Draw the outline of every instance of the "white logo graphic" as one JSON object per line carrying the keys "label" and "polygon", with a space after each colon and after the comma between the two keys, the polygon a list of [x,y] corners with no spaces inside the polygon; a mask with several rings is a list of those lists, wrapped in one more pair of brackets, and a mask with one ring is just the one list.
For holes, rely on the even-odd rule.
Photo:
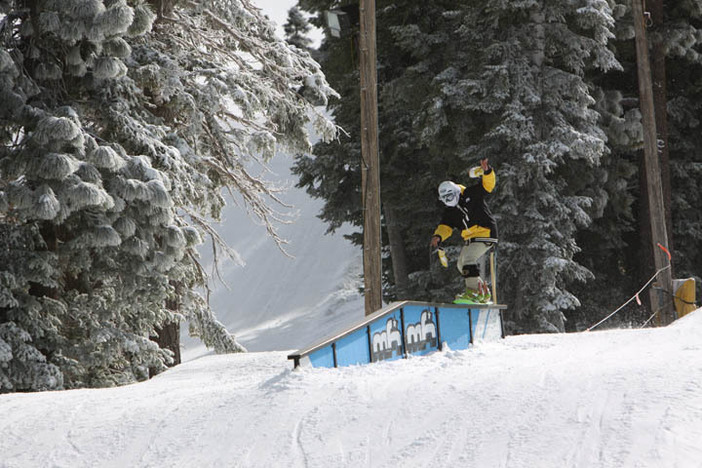
{"label": "white logo graphic", "polygon": [[430,311],[426,309],[422,311],[419,323],[408,325],[406,328],[406,340],[407,352],[411,353],[427,349],[428,346],[432,347],[436,346],[436,337],[437,339],[436,327],[432,319],[432,315]]}
{"label": "white logo graphic", "polygon": [[390,317],[386,323],[386,330],[381,332],[374,333],[372,340],[372,344],[373,352],[372,361],[376,361],[388,359],[393,357],[393,355],[401,355],[401,335],[398,326],[398,322],[394,317]]}
{"label": "white logo graphic", "polygon": [[[407,353],[413,353],[437,346],[437,335],[436,326],[433,320],[433,315],[429,309],[424,309],[421,314],[419,322],[407,325],[405,331],[405,341]],[[386,323],[386,329],[382,331],[374,333],[372,339],[372,351],[371,362],[389,359],[395,356],[401,356],[402,352],[402,338],[397,319],[390,317]]]}

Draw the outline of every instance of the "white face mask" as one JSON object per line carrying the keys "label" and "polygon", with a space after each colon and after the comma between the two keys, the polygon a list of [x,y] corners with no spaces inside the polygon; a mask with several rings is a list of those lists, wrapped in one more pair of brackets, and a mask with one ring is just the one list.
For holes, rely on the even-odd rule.
{"label": "white face mask", "polygon": [[439,187],[439,199],[446,205],[450,207],[454,207],[458,204],[460,193],[460,188],[455,184],[451,182],[447,181],[442,183]]}

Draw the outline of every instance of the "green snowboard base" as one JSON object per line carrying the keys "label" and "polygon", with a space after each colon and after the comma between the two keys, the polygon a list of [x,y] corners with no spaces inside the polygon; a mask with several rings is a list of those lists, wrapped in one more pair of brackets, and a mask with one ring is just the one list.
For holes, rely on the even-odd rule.
{"label": "green snowboard base", "polygon": [[481,305],[487,305],[492,304],[492,301],[486,302],[480,302],[473,300],[469,299],[465,299],[459,298],[460,299],[456,299],[452,302],[455,304],[460,304]]}

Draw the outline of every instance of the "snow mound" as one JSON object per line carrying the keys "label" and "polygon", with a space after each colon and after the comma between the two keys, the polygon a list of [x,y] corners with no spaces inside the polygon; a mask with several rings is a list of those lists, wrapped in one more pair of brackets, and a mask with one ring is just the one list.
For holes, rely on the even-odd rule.
{"label": "snow mound", "polygon": [[144,383],[118,388],[0,396],[0,467],[164,466],[321,467],[331,466],[552,467],[699,467],[702,456],[702,347],[699,336],[702,313],[698,310],[666,329],[614,330],[574,334],[513,336],[498,342],[482,343],[469,350],[439,352],[423,357],[336,369],[303,368],[293,371],[284,351],[203,357],[183,364]]}

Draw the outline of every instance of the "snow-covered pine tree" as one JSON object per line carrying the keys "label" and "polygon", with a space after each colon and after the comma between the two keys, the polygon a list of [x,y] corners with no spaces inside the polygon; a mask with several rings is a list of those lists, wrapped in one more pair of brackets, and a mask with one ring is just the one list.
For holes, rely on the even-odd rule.
{"label": "snow-covered pine tree", "polygon": [[[387,300],[402,298],[446,300],[460,285],[460,278],[438,268],[430,274],[427,270],[428,238],[438,220],[439,207],[435,190],[440,178],[457,167],[451,157],[455,152],[447,139],[431,138],[442,131],[450,132],[443,118],[441,105],[430,92],[433,80],[445,62],[447,54],[452,48],[447,32],[456,27],[447,13],[455,6],[455,2],[403,0],[379,3],[376,12],[377,26],[378,86],[382,206],[384,229],[384,294]],[[297,158],[294,170],[300,177],[299,185],[306,188],[311,195],[326,200],[320,217],[329,223],[332,230],[347,221],[361,227],[362,219],[360,188],[360,118],[358,58],[353,32],[341,39],[326,35],[320,48],[321,62],[326,75],[332,84],[344,97],[342,101],[333,101],[330,107],[337,123],[346,131],[338,140],[316,145],[313,158],[303,155]],[[321,20],[324,10],[331,7],[330,2],[307,0],[299,3],[306,9],[317,13],[313,20],[317,26],[324,26]],[[363,237],[358,233],[351,237],[359,246]]]}
{"label": "snow-covered pine tree", "polygon": [[[637,214],[635,209],[637,196],[639,151],[643,144],[643,134],[641,124],[641,114],[637,106],[638,90],[635,57],[626,53],[634,52],[631,16],[621,2],[609,1],[615,23],[613,30],[615,37],[609,42],[623,68],[605,71],[590,70],[588,74],[600,126],[606,135],[609,152],[597,170],[604,176],[600,187],[607,195],[597,198],[607,203],[594,205],[592,224],[578,232],[576,239],[581,250],[575,257],[576,261],[592,272],[595,277],[586,283],[572,284],[572,291],[580,299],[582,306],[566,313],[568,320],[567,329],[572,331],[583,330],[607,315],[614,304],[620,304],[627,300],[642,284],[635,273],[639,268],[640,253],[639,242],[633,240],[637,235]],[[643,308],[634,304],[611,319],[610,324],[642,323],[648,316],[642,317]],[[592,291],[606,291],[606,294],[593,294]]]}
{"label": "snow-covered pine tree", "polygon": [[[622,304],[642,285],[633,273],[636,269],[634,250],[629,242],[636,231],[636,217],[633,209],[635,202],[634,188],[637,184],[636,150],[641,147],[643,134],[640,122],[641,114],[637,108],[623,106],[624,96],[620,90],[606,90],[599,88],[592,94],[597,102],[594,108],[599,114],[599,125],[607,136],[609,152],[608,157],[602,158],[600,167],[592,171],[603,183],[597,186],[606,195],[594,198],[601,203],[593,205],[592,215],[593,223],[578,232],[576,239],[581,250],[574,259],[593,273],[594,278],[588,282],[573,285],[572,290],[582,303],[580,308],[566,312],[568,320],[567,327],[568,331],[581,331],[598,321],[608,313],[613,304]],[[644,321],[647,317],[636,317],[639,308],[633,307],[617,315],[611,323]],[[628,76],[621,72],[614,72],[609,74],[596,74],[593,78],[593,83],[619,82]],[[606,294],[593,294],[592,291],[606,291]],[[638,250],[638,242],[633,245]]]}
{"label": "snow-covered pine tree", "polygon": [[[15,220],[2,217],[0,221],[0,291],[0,391],[17,388],[39,390],[60,388],[63,384],[63,375],[56,362],[62,360],[59,355],[47,356],[46,350],[59,348],[62,341],[58,326],[66,317],[66,308],[62,303],[40,293],[56,285],[54,258],[47,250],[36,225],[20,225]],[[13,313],[20,309],[24,313]]]}
{"label": "snow-covered pine tree", "polygon": [[285,35],[285,39],[289,44],[293,45],[302,50],[309,50],[312,44],[312,40],[307,35],[312,29],[308,21],[296,5],[288,10],[288,15],[287,20],[284,26]]}
{"label": "snow-covered pine tree", "polygon": [[206,344],[222,352],[242,349],[216,319],[203,298],[194,291],[207,280],[194,249],[206,233],[218,238],[209,221],[218,218],[225,203],[221,189],[228,190],[275,233],[274,190],[245,170],[246,160],[268,160],[279,146],[302,152],[310,148],[305,127],[310,120],[324,138],[332,137],[336,127],[312,108],[334,94],[314,61],[274,37],[274,27],[248,1],[40,0],[7,0],[0,3],[0,153],[0,219],[4,249],[0,289],[0,392],[112,385],[140,380],[163,369],[172,357],[150,339],[161,325],[186,318]]}
{"label": "snow-covered pine tree", "polygon": [[441,75],[445,105],[456,110],[467,109],[474,113],[474,122],[482,121],[483,136],[477,140],[457,138],[466,162],[488,157],[498,169],[498,188],[495,201],[500,233],[500,281],[502,300],[508,302],[521,323],[532,331],[564,331],[563,311],[580,306],[580,301],[570,291],[571,282],[590,279],[593,274],[573,259],[579,248],[575,241],[577,232],[590,224],[592,217],[606,202],[606,193],[602,188],[607,176],[599,167],[607,152],[605,135],[599,127],[587,71],[598,69],[604,71],[620,67],[608,45],[614,23],[608,3],[600,0],[582,0],[574,2],[549,1],[537,2],[474,2],[463,8],[462,26],[458,31],[461,45],[456,56],[464,55],[462,65]]}
{"label": "snow-covered pine tree", "polygon": [[[498,190],[490,205],[501,217],[500,275],[501,299],[522,313],[521,324],[531,330],[563,330],[563,312],[580,304],[569,289],[573,281],[592,277],[573,257],[579,250],[574,238],[607,204],[607,175],[600,165],[607,152],[605,135],[600,128],[589,73],[620,67],[608,47],[613,21],[607,2],[586,0],[575,2],[482,2],[460,5],[450,2],[391,1],[378,6],[379,111],[383,204],[393,203],[409,261],[409,287],[412,298],[448,300],[460,284],[448,284],[455,275],[439,275],[440,268],[427,269],[427,240],[437,221],[442,206],[436,201],[436,185],[446,178],[468,183],[466,170],[487,156],[498,169]],[[352,190],[357,186],[359,149],[353,135],[358,133],[357,75],[340,63],[354,53],[343,50],[349,42],[328,38],[323,45],[325,73],[346,98],[333,109],[338,122],[352,135],[350,141],[317,146],[315,158],[299,158],[297,168],[301,185],[327,201],[321,216],[334,226],[346,220],[360,220],[360,210]],[[320,12],[327,7],[326,2],[305,0],[302,6]]]}

